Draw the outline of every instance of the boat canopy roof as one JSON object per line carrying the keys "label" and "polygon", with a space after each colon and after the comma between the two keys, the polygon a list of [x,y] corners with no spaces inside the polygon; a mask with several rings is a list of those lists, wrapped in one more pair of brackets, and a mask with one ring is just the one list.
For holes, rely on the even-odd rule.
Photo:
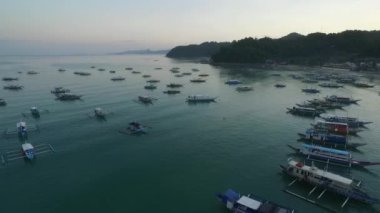
{"label": "boat canopy roof", "polygon": [[295,168],[298,168],[308,172],[314,174],[318,176],[324,177],[330,180],[347,185],[349,185],[353,183],[353,180],[327,171],[322,170],[314,166],[308,166],[293,160],[289,160],[289,165]]}
{"label": "boat canopy roof", "polygon": [[22,143],[22,148],[24,151],[28,150],[33,149],[33,146],[29,143],[24,143],[23,145]]}
{"label": "boat canopy roof", "polygon": [[255,210],[259,209],[259,208],[262,204],[261,202],[254,200],[246,196],[242,196],[237,202],[238,204],[243,205],[251,209]]}
{"label": "boat canopy roof", "polygon": [[303,147],[307,149],[317,149],[323,151],[332,153],[342,155],[350,155],[350,153],[346,151],[340,150],[329,148],[322,147],[320,146],[305,144],[303,144]]}
{"label": "boat canopy roof", "polygon": [[332,122],[319,120],[315,123],[320,124],[326,124],[337,125],[348,126],[348,124],[346,123],[336,122]]}

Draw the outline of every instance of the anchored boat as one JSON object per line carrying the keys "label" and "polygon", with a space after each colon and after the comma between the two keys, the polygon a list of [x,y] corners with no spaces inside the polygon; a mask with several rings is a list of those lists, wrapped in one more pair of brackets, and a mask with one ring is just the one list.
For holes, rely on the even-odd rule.
{"label": "anchored boat", "polygon": [[319,120],[314,124],[311,125],[315,128],[315,129],[319,131],[333,133],[333,134],[346,135],[350,134],[351,135],[355,135],[359,132],[362,131],[358,128],[350,128],[348,124],[347,123],[335,122],[331,122]]}
{"label": "anchored boat", "polygon": [[125,77],[124,77],[118,76],[120,77],[114,77],[110,79],[113,81],[121,81],[125,80]]}
{"label": "anchored boat", "polygon": [[184,87],[183,86],[182,84],[171,83],[167,85],[167,87],[172,88]]}
{"label": "anchored boat", "polygon": [[311,159],[328,163],[329,164],[333,164],[347,166],[349,167],[354,166],[367,166],[380,165],[380,162],[374,162],[362,161],[354,160],[351,153],[347,151],[334,149],[332,148],[328,148],[315,145],[303,144],[301,148],[296,148],[290,145],[287,146],[289,147],[298,153],[303,155],[307,157],[307,159]]}
{"label": "anchored boat", "polygon": [[242,81],[234,79],[230,80],[227,80],[225,83],[225,84],[232,85],[242,84]]}
{"label": "anchored boat", "polygon": [[57,94],[57,99],[63,101],[78,100],[80,100],[82,96],[83,95],[77,95],[69,93],[59,93],[61,94]]}
{"label": "anchored boat", "polygon": [[23,89],[23,86],[19,85],[10,85],[2,87],[7,90],[19,90]]}
{"label": "anchored boat", "polygon": [[6,106],[7,104],[7,102],[3,99],[0,98],[0,106]]}
{"label": "anchored boat", "polygon": [[202,95],[194,95],[192,96],[188,96],[186,99],[186,101],[190,103],[203,102],[215,102],[215,101],[217,97],[214,97]]}
{"label": "anchored boat", "polygon": [[344,86],[336,83],[329,82],[325,82],[318,85],[321,87],[332,88],[341,88]]}
{"label": "anchored boat", "polygon": [[62,87],[55,87],[51,92],[51,93],[56,95],[59,94],[64,93],[68,93],[71,91],[68,89],[66,89]]}
{"label": "anchored boat", "polygon": [[324,112],[314,108],[296,107],[293,107],[291,108],[287,108],[287,113],[290,113],[294,115],[297,115],[309,117],[317,117]]}
{"label": "anchored boat", "polygon": [[3,77],[2,80],[5,81],[16,81],[19,79],[15,77]]}
{"label": "anchored boat", "polygon": [[252,91],[253,89],[253,87],[251,86],[240,86],[235,89],[240,92],[248,91]]}
{"label": "anchored boat", "polygon": [[321,118],[328,122],[334,122],[343,123],[347,123],[350,128],[366,127],[365,126],[365,125],[373,123],[373,122],[364,121],[360,121],[358,118],[343,116],[327,115],[325,116],[321,116]]}
{"label": "anchored boat", "polygon": [[320,93],[320,90],[317,89],[307,88],[306,89],[302,89],[302,92],[307,93],[315,94],[316,93]]}
{"label": "anchored boat", "polygon": [[204,79],[196,78],[198,79],[191,79],[190,82],[197,83],[202,83],[207,81]]}
{"label": "anchored boat", "polygon": [[341,176],[318,168],[313,165],[311,166],[304,165],[303,163],[290,159],[288,159],[288,165],[286,166],[281,165],[283,172],[291,176],[296,178],[289,186],[298,180],[299,181],[303,181],[315,186],[309,193],[309,195],[315,191],[319,187],[323,189],[322,193],[317,197],[320,198],[327,191],[341,195],[347,197],[341,206],[342,208],[345,206],[349,199],[352,199],[360,201],[371,204],[378,203],[379,200],[370,196],[362,189],[361,185],[361,181],[359,181]]}
{"label": "anchored boat", "polygon": [[231,189],[228,189],[226,192],[217,194],[218,199],[230,210],[235,213],[294,213],[295,210],[269,201],[250,194],[246,196],[242,196],[238,193]]}
{"label": "anchored boat", "polygon": [[327,101],[336,103],[349,105],[350,104],[357,104],[358,101],[360,101],[360,99],[353,99],[349,97],[345,97],[333,95],[331,96],[329,96],[325,97],[326,102]]}
{"label": "anchored boat", "polygon": [[165,90],[167,91],[163,91],[163,93],[171,95],[174,94],[178,94],[181,92],[178,90]]}

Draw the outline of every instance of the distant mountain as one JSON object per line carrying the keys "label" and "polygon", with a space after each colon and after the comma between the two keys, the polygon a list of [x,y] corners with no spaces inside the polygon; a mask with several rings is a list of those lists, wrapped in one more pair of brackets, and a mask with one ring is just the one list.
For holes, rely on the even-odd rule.
{"label": "distant mountain", "polygon": [[172,49],[168,52],[166,56],[170,58],[193,58],[210,57],[219,51],[221,47],[227,46],[231,43],[225,42],[220,42],[222,43],[214,42],[205,42],[203,43],[198,45],[194,44],[186,46],[178,46]]}
{"label": "distant mountain", "polygon": [[277,63],[308,65],[322,65],[326,63],[341,63],[349,61],[357,63],[369,60],[376,62],[380,62],[380,31],[364,31],[352,30],[339,33],[332,33],[328,34],[322,33],[312,33],[305,36],[296,33],[292,33],[279,39],[274,39],[266,37],[261,39],[253,38],[246,38],[233,42],[229,45],[221,48],[219,51],[212,55],[212,61],[218,63]]}
{"label": "distant mountain", "polygon": [[170,51],[168,50],[154,50],[146,49],[144,50],[130,50],[116,53],[112,53],[113,55],[117,55],[134,54],[166,54]]}

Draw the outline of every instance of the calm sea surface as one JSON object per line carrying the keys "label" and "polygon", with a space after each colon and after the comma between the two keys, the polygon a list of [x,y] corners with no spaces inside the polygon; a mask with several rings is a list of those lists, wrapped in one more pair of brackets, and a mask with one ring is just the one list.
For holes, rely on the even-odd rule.
{"label": "calm sea surface", "polygon": [[[380,161],[380,104],[379,87],[364,89],[348,86],[338,89],[321,88],[321,95],[305,95],[300,90],[308,85],[291,78],[287,75],[302,72],[279,70],[266,71],[215,67],[205,64],[167,59],[163,56],[127,56],[12,57],[0,57],[0,77],[19,77],[16,83],[24,86],[23,90],[17,92],[0,89],[0,98],[5,98],[9,105],[0,108],[0,131],[13,127],[33,105],[50,112],[42,113],[40,119],[24,118],[30,124],[38,124],[41,132],[29,134],[29,143],[50,143],[57,153],[42,155],[33,163],[27,163],[22,160],[10,162],[7,166],[0,166],[0,213],[17,212],[158,212],[210,213],[228,212],[215,198],[215,193],[231,188],[245,194],[252,193],[290,207],[302,212],[324,212],[325,210],[290,195],[282,191],[292,179],[282,175],[279,166],[292,156],[287,144],[298,146],[297,133],[302,132],[313,123],[312,119],[296,117],[286,113],[286,108],[309,99],[335,94],[361,99],[360,104],[347,107],[345,111],[331,111],[336,114],[353,116],[375,122],[350,141],[369,143],[352,154],[358,159]],[[338,169],[338,173],[364,181],[363,185],[371,195],[380,198],[380,166],[366,169]],[[380,212],[380,206],[350,202],[343,211],[338,208],[343,201],[343,197],[327,194],[320,201],[329,207],[344,212]],[[83,101],[58,102],[50,92],[55,86],[64,86],[83,96]],[[134,119],[150,127],[148,134],[140,136],[121,135],[118,130],[125,128]],[[194,94],[218,96],[217,103],[190,105],[185,102],[186,96]],[[234,87],[224,84],[225,80],[237,78],[254,87],[254,91],[241,93],[237,92]],[[19,149],[20,143],[16,137],[0,138],[0,152]],[[96,107],[101,107],[111,113],[105,121],[89,118],[88,114]],[[184,83],[181,94],[169,96],[163,93],[167,83]],[[152,78],[162,80],[155,91],[144,90],[147,79],[141,77],[148,73]],[[139,95],[149,95],[159,99],[147,107],[135,101]],[[189,83],[190,79],[202,73],[209,74],[206,83],[199,84]],[[313,186],[298,183],[293,190],[301,194],[307,193]],[[176,77],[168,70],[177,66],[181,72],[191,72],[192,76]],[[379,77],[365,75],[362,79],[380,85]],[[76,76],[73,71],[91,72],[92,76]],[[124,76],[126,81],[114,82],[109,79],[116,76]],[[272,85],[279,82],[287,84],[287,88],[277,89]],[[124,67],[132,67],[142,74],[133,74]],[[39,75],[26,75],[29,70],[38,71]],[[58,68],[65,68],[67,72],[57,72]],[[9,83],[0,81],[1,88]],[[192,72],[192,68],[199,68],[200,72]],[[102,73],[96,68],[106,68]],[[278,72],[282,76],[271,76]],[[114,75],[108,70],[116,70]]]}

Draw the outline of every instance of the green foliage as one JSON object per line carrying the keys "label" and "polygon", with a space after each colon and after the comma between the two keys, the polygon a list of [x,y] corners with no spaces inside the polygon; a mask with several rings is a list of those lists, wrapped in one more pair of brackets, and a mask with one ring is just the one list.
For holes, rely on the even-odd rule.
{"label": "green foliage", "polygon": [[221,47],[228,45],[230,43],[228,43],[207,42],[198,45],[178,46],[169,51],[166,56],[170,58],[184,58],[203,57],[211,57],[211,56],[219,51]]}
{"label": "green foliage", "polygon": [[380,58],[380,31],[343,31],[345,32],[328,34],[320,33],[313,33],[306,36],[294,33],[279,39],[263,38],[259,39],[253,38],[245,38],[241,40],[232,42],[231,45],[225,46],[212,56],[213,61],[218,63],[263,63],[270,59],[279,62],[284,62],[293,64],[318,65],[328,62],[340,62],[349,61],[353,59],[372,58]]}

